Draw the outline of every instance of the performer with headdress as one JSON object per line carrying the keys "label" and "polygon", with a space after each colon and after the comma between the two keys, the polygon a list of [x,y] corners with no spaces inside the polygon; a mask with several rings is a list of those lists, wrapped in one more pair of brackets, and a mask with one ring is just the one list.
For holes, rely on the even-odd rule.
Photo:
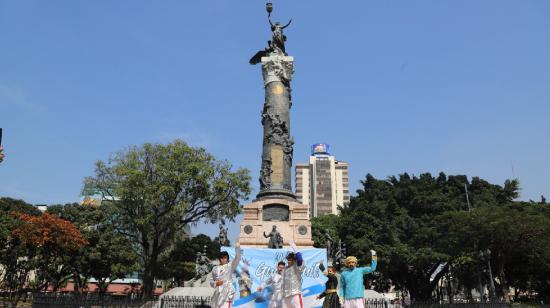
{"label": "performer with headdress", "polygon": [[322,259],[319,265],[319,269],[328,279],[325,285],[325,290],[321,294],[317,296],[317,299],[325,298],[324,299],[322,308],[340,308],[341,306],[337,288],[338,286],[338,279],[336,275],[336,270],[333,265],[329,264],[326,272]]}
{"label": "performer with headdress", "polygon": [[342,271],[340,282],[341,282],[340,293],[344,301],[344,308],[364,308],[364,293],[363,276],[374,271],[377,265],[377,260],[376,251],[371,250],[372,260],[370,266],[362,267],[357,267],[357,258],[353,256],[350,256],[345,259],[345,264],[346,268]]}
{"label": "performer with headdress", "polygon": [[283,308],[303,308],[302,293],[301,291],[302,287],[302,274],[305,267],[305,263],[300,252],[298,252],[295,244],[291,242],[290,244],[294,252],[289,252],[287,256],[287,264],[288,264],[283,273]]}
{"label": "performer with headdress", "polygon": [[240,261],[241,253],[239,242],[235,246],[235,259],[229,264],[229,254],[225,251],[220,252],[218,259],[220,264],[214,268],[212,272],[212,278],[210,282],[210,285],[215,288],[211,301],[213,308],[230,308],[236,291],[233,285],[233,274]]}

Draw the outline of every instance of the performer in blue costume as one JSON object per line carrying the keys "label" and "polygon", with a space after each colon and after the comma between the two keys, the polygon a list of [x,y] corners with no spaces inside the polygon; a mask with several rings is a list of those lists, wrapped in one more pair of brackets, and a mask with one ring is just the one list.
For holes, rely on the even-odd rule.
{"label": "performer in blue costume", "polygon": [[344,301],[344,308],[364,308],[364,293],[363,276],[374,271],[377,265],[377,258],[375,250],[371,250],[372,258],[371,265],[364,267],[357,267],[357,258],[352,256],[345,258],[345,264],[346,268],[342,271],[341,276],[340,296]]}

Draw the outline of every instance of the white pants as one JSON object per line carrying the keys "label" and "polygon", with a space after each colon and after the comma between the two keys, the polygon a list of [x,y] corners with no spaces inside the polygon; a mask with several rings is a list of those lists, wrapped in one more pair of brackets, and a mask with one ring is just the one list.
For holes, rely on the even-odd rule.
{"label": "white pants", "polygon": [[278,300],[274,299],[270,299],[270,301],[268,307],[269,308],[281,308],[283,307],[283,303],[282,299]]}
{"label": "white pants", "polygon": [[297,294],[293,295],[283,298],[283,303],[282,307],[285,308],[303,308],[302,297],[302,295],[300,294]]}
{"label": "white pants", "polygon": [[364,298],[355,298],[353,299],[346,299],[344,302],[344,308],[365,308]]}

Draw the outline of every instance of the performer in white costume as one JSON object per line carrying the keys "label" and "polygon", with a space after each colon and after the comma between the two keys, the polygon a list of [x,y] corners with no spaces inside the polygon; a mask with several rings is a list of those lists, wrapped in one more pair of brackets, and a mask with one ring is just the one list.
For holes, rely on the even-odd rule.
{"label": "performer in white costume", "polygon": [[277,267],[277,271],[270,276],[267,281],[264,282],[257,290],[261,292],[265,288],[272,285],[273,292],[270,298],[270,301],[268,307],[271,308],[282,308],[282,303],[283,295],[282,290],[283,274],[285,267],[285,262],[279,261]]}
{"label": "performer in white costume", "polygon": [[229,256],[227,252],[223,251],[219,253],[219,265],[215,267],[212,272],[212,278],[209,284],[215,289],[212,298],[212,308],[230,308],[235,294],[235,289],[233,285],[233,274],[240,261],[241,253],[240,246],[237,242],[235,246],[235,259],[229,264]]}
{"label": "performer in white costume", "polygon": [[302,287],[302,274],[305,267],[305,263],[300,252],[297,252],[297,248],[294,243],[290,243],[293,250],[287,256],[288,265],[284,271],[283,276],[283,308],[303,308],[302,293],[301,291]]}

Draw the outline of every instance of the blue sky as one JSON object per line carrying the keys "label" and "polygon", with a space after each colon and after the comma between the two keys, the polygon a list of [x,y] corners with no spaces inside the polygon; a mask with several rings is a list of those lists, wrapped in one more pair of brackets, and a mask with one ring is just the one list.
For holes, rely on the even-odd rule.
{"label": "blue sky", "polygon": [[[424,172],[474,175],[498,184],[516,176],[521,181],[521,200],[539,200],[541,193],[550,198],[550,140],[550,1],[485,0],[481,1],[360,1],[274,1],[273,18],[284,22],[293,17],[293,23],[286,31],[288,52],[295,57],[296,74],[293,83],[292,134],[295,140],[295,162],[307,161],[311,143],[328,142],[337,159],[350,162],[352,192],[368,172],[380,178],[405,172],[416,174]],[[170,142],[177,137],[197,146],[203,146],[218,157],[251,170],[256,195],[261,146],[260,112],[264,101],[260,69],[246,62],[270,37],[263,1],[34,1],[0,1],[0,127],[4,128],[5,161],[0,167],[0,196],[18,197],[32,203],[48,204],[78,201],[83,178],[93,173],[93,163],[126,146],[151,142]],[[201,226],[198,231],[214,235],[218,229]],[[229,235],[234,241],[238,228],[233,224]]]}

